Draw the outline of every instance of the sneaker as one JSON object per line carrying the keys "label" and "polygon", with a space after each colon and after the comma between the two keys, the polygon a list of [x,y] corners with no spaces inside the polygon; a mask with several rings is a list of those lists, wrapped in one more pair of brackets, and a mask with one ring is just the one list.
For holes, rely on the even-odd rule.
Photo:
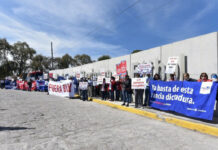
{"label": "sneaker", "polygon": [[127,106],[128,108],[129,104],[128,102],[126,106]]}
{"label": "sneaker", "polygon": [[121,104],[124,105],[125,105],[125,103]]}

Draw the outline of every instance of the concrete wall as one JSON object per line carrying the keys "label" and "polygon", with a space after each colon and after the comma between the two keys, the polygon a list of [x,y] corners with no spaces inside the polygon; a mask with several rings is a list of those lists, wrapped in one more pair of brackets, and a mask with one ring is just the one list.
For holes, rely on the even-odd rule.
{"label": "concrete wall", "polygon": [[[160,67],[160,63],[164,66],[166,65],[169,57],[172,56],[180,56],[180,63],[179,63],[181,71],[180,74],[184,73],[186,69],[191,77],[197,79],[198,79],[201,72],[206,72],[209,74],[209,78],[212,73],[218,73],[218,65],[217,67],[218,57],[217,49],[218,45],[217,36],[218,32],[214,32],[208,34],[188,39],[153,48],[140,52],[133,54],[127,55],[106,60],[71,68],[59,70],[54,70],[50,72],[56,73],[60,75],[68,73],[68,74],[73,75],[73,73],[80,72],[93,73],[91,72],[99,73],[102,69],[107,72],[112,72],[112,73],[116,71],[116,64],[120,63],[123,59],[127,61],[127,70],[129,75],[132,76],[133,74],[133,65],[144,62],[153,62],[154,68],[157,73],[157,67]],[[185,69],[185,57],[187,65]]]}

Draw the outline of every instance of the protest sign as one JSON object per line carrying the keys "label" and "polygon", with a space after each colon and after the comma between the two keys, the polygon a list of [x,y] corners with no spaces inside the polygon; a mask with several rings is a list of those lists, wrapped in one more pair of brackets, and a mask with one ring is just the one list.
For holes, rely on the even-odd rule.
{"label": "protest sign", "polygon": [[48,85],[48,89],[49,95],[53,95],[63,97],[74,97],[74,93],[75,85],[73,84],[71,80],[64,80],[57,82],[53,81],[49,81]]}
{"label": "protest sign", "polygon": [[83,90],[87,90],[88,88],[88,82],[79,82],[79,89]]}
{"label": "protest sign", "polygon": [[132,82],[131,86],[133,86],[130,88],[135,89],[145,89],[146,83],[146,78],[132,78]]}
{"label": "protest sign", "polygon": [[150,106],[156,108],[163,110],[168,110],[177,112],[183,114],[187,116],[199,118],[203,119],[212,120],[213,116],[214,105],[215,103],[218,83],[214,83],[210,82],[210,84],[206,84],[203,82],[188,82],[176,81],[172,82],[156,81],[152,80],[149,85],[150,87]]}
{"label": "protest sign", "polygon": [[169,57],[168,62],[167,64],[165,73],[170,74],[174,74],[175,71],[176,73],[176,68],[178,64],[179,58],[180,57],[174,57],[176,56],[172,57]]}
{"label": "protest sign", "polygon": [[117,75],[118,75],[122,78],[124,78],[126,76],[127,72],[127,65],[126,60],[121,61],[119,64],[116,64],[116,71]]}
{"label": "protest sign", "polygon": [[143,73],[148,74],[152,74],[152,64],[150,63],[142,63],[144,64],[139,64],[137,67],[138,73],[143,74]]}
{"label": "protest sign", "polygon": [[106,77],[102,76],[98,76],[97,81],[98,86],[99,85],[103,83],[103,79]]}

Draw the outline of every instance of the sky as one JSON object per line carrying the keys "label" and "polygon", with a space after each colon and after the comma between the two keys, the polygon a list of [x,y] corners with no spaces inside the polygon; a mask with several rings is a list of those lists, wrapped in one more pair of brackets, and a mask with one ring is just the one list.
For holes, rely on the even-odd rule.
{"label": "sky", "polygon": [[39,55],[51,56],[51,40],[53,43],[54,57],[60,57],[67,53],[73,57],[78,54],[87,54],[94,60],[103,55],[109,55],[112,57],[116,57],[129,54],[136,49],[146,50],[147,49],[205,34],[218,31],[218,0],[0,0],[0,38],[6,38],[9,43],[13,44],[19,41],[28,43],[30,47],[34,48]]}

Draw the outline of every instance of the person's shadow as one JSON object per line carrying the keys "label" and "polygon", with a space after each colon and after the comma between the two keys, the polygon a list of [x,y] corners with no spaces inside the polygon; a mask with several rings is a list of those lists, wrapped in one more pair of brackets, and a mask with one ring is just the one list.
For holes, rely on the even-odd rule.
{"label": "person's shadow", "polygon": [[9,131],[22,130],[35,129],[35,128],[19,127],[4,127],[0,126],[0,131]]}

